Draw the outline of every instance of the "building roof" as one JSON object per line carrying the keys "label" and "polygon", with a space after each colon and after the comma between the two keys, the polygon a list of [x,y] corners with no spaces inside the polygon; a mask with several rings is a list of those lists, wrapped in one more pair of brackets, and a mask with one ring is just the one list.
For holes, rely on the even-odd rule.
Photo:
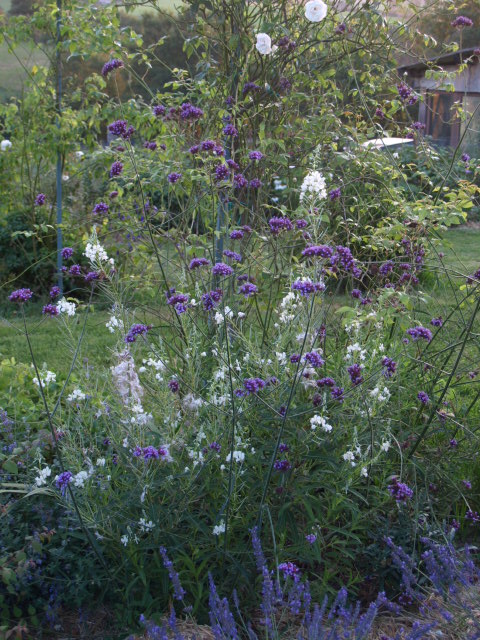
{"label": "building roof", "polygon": [[425,60],[418,60],[412,63],[398,67],[398,72],[419,71],[428,69],[431,65],[452,65],[459,64],[469,58],[474,58],[469,60],[469,64],[478,63],[478,56],[473,55],[475,51],[479,47],[470,47],[459,50],[435,56]]}

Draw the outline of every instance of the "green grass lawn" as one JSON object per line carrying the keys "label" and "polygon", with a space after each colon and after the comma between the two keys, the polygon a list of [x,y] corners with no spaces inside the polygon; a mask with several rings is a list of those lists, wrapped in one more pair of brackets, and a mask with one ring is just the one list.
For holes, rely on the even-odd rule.
{"label": "green grass lawn", "polygon": [[[56,321],[40,317],[40,307],[35,307],[35,313],[28,318],[28,329],[31,335],[36,357],[40,364],[46,363],[48,368],[57,372],[67,372],[71,361],[70,354],[81,333],[84,313],[79,313],[72,328],[73,338],[68,338],[58,329]],[[445,235],[444,249],[445,255],[445,262],[450,268],[465,274],[471,273],[480,267],[480,229],[462,228],[448,231]],[[110,314],[106,311],[97,310],[90,313],[87,322],[87,328],[79,356],[79,363],[85,356],[93,359],[92,364],[104,363],[110,359],[111,349],[115,347],[114,339],[105,326]],[[0,318],[0,359],[13,357],[20,362],[30,362],[30,357],[21,319],[17,317],[5,319]],[[447,288],[445,291],[437,291],[436,300],[448,305],[446,296],[450,295]]]}
{"label": "green grass lawn", "polygon": [[21,95],[22,89],[29,74],[34,66],[45,66],[49,64],[47,55],[38,47],[31,43],[23,43],[17,47],[13,53],[9,52],[7,43],[0,44],[0,101],[5,101],[9,100],[11,96],[16,96]]}

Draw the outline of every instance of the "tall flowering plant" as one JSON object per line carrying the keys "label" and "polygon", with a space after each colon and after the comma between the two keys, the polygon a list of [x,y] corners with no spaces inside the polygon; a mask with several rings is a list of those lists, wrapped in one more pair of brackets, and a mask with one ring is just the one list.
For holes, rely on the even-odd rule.
{"label": "tall flowering plant", "polygon": [[[475,416],[475,403],[458,401],[473,367],[479,274],[463,274],[454,307],[423,290],[428,271],[447,273],[437,292],[452,281],[431,234],[451,223],[468,199],[466,185],[442,202],[429,194],[405,203],[399,186],[403,174],[392,160],[356,144],[369,129],[378,98],[358,76],[359,50],[372,59],[388,29],[367,3],[349,14],[315,0],[302,4],[278,2],[264,6],[241,2],[189,8],[196,35],[185,47],[200,57],[197,82],[180,72],[170,94],[157,95],[150,105],[124,104],[121,117],[109,121],[110,146],[94,156],[107,184],[91,213],[92,235],[77,244],[78,263],[70,246],[62,256],[73,279],[110,308],[101,330],[115,342],[103,368],[82,367],[79,357],[84,333],[73,349],[73,362],[52,407],[47,393],[51,375],[36,365],[35,376],[56,449],[48,467],[40,460],[26,475],[31,486],[48,487],[74,511],[104,568],[120,594],[133,594],[144,610],[167,602],[167,590],[154,594],[160,579],[166,579],[165,548],[172,554],[197,609],[203,607],[208,568],[227,585],[247,584],[254,572],[245,559],[249,528],[257,526],[280,569],[293,578],[299,567],[312,575],[312,590],[322,591],[332,575],[350,575],[354,586],[364,580],[352,567],[360,566],[378,582],[394,580],[378,570],[378,552],[393,529],[410,541],[422,535],[452,536],[460,517],[465,530],[480,520],[466,484],[460,483],[451,463],[472,433],[468,425]],[[42,313],[67,338],[82,309],[55,290]],[[392,184],[384,185],[380,204],[357,188],[363,166],[378,177],[385,166],[392,168]],[[100,71],[106,79],[125,73],[128,61],[114,54]],[[19,288],[9,299],[22,317],[34,291]],[[359,109],[355,116],[346,110],[347,98]],[[128,250],[121,252],[120,235],[128,236]],[[363,225],[363,212],[376,211]]]}

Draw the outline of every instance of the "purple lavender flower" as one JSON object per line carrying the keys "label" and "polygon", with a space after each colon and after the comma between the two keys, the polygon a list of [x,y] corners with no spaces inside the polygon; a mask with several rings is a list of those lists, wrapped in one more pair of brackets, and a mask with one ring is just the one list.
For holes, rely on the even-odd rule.
{"label": "purple lavender flower", "polygon": [[227,124],[224,128],[222,133],[226,136],[234,137],[238,137],[238,131],[235,126],[231,124]]}
{"label": "purple lavender flower", "polygon": [[243,238],[244,236],[244,231],[240,230],[233,230],[230,234],[230,239],[235,240],[239,240]]}
{"label": "purple lavender flower", "polygon": [[138,336],[144,335],[151,329],[151,325],[139,324],[134,324],[130,329],[125,338],[125,343],[131,343],[135,342]]}
{"label": "purple lavender flower", "polygon": [[388,490],[390,494],[394,497],[397,503],[404,503],[413,496],[413,490],[404,483],[399,482],[397,479],[393,479],[392,483],[388,486]]}
{"label": "purple lavender flower", "polygon": [[107,77],[112,71],[124,67],[124,64],[121,60],[117,59],[112,59],[105,63],[104,65],[101,72],[103,77]]}
{"label": "purple lavender flower", "polygon": [[173,172],[169,174],[168,173],[167,179],[170,184],[174,184],[178,182],[182,177],[182,173],[177,172]]}
{"label": "purple lavender flower", "polygon": [[156,117],[161,117],[165,115],[166,113],[166,107],[160,104],[158,105],[154,105],[153,108],[153,112]]}
{"label": "purple lavender flower", "polygon": [[42,193],[39,193],[36,197],[34,203],[37,206],[42,206],[45,204],[46,200],[46,195]]}
{"label": "purple lavender flower", "polygon": [[49,303],[43,307],[42,312],[43,315],[48,315],[52,317],[56,316],[60,313],[56,305]]}
{"label": "purple lavender flower", "polygon": [[361,373],[363,366],[358,364],[354,364],[346,368],[351,380],[352,385],[356,386],[362,383],[364,379]]}
{"label": "purple lavender flower", "polygon": [[190,262],[189,266],[189,270],[191,271],[195,269],[199,268],[203,266],[207,266],[211,263],[208,259],[204,258],[193,258]]}
{"label": "purple lavender flower", "polygon": [[273,235],[278,235],[282,231],[289,231],[293,229],[292,223],[290,219],[286,217],[272,217],[268,222],[270,230]]}
{"label": "purple lavender flower", "polygon": [[93,209],[93,213],[96,214],[106,214],[109,210],[109,205],[104,202],[100,202],[95,205]]}
{"label": "purple lavender flower", "polygon": [[429,403],[430,400],[428,395],[426,392],[420,391],[417,396],[421,403],[425,405]]}
{"label": "purple lavender flower", "polygon": [[473,25],[473,21],[469,18],[465,16],[458,16],[451,22],[451,26],[455,28],[461,29],[467,27],[472,27]]}
{"label": "purple lavender flower", "polygon": [[220,182],[225,180],[229,178],[230,174],[230,170],[228,166],[223,163],[219,163],[215,168],[215,176],[217,181]]}
{"label": "purple lavender flower", "polygon": [[326,245],[321,245],[317,246],[310,246],[306,248],[301,252],[304,257],[313,257],[330,258],[333,254],[333,250],[330,246]]}
{"label": "purple lavender flower", "polygon": [[426,340],[429,343],[432,339],[432,332],[428,329],[421,326],[410,328],[406,331],[412,338],[415,341],[422,339]]}
{"label": "purple lavender flower", "polygon": [[287,459],[283,459],[281,460],[276,460],[274,463],[274,470],[281,472],[286,472],[290,470],[291,470],[292,466],[288,460]]}
{"label": "purple lavender flower", "polygon": [[331,190],[328,195],[330,200],[333,201],[340,198],[341,196],[341,190],[340,188],[336,188],[332,190]]}
{"label": "purple lavender flower", "polygon": [[[171,582],[174,590],[174,598],[179,601],[183,600],[186,593],[180,582],[179,574],[175,570],[172,562],[168,557],[166,549],[162,546],[159,550],[162,557],[164,566],[167,570]],[[154,636],[150,634],[152,638]]]}
{"label": "purple lavender flower", "polygon": [[256,294],[258,290],[257,286],[249,282],[247,282],[240,287],[239,292],[240,294],[244,295],[245,298],[248,298]]}
{"label": "purple lavender flower", "polygon": [[278,569],[282,572],[285,578],[291,577],[296,583],[299,580],[301,575],[300,570],[294,563],[290,562],[286,562],[278,565]]}
{"label": "purple lavender flower", "polygon": [[27,302],[33,296],[33,292],[28,288],[20,288],[22,289],[14,290],[9,296],[9,301],[21,304]]}
{"label": "purple lavender flower", "polygon": [[227,258],[233,261],[240,262],[242,261],[242,257],[239,253],[229,250],[223,250],[223,255]]}
{"label": "purple lavender flower", "polygon": [[251,151],[249,154],[249,159],[255,161],[259,161],[265,156],[259,151]]}
{"label": "purple lavender flower", "polygon": [[203,307],[205,311],[209,311],[215,308],[221,300],[224,292],[220,289],[216,289],[206,293],[202,295],[201,300],[202,298]]}
{"label": "purple lavender flower", "polygon": [[71,481],[73,477],[73,473],[69,471],[64,471],[58,475],[55,481],[57,487],[61,492],[64,496],[68,485]]}
{"label": "purple lavender flower", "polygon": [[116,176],[119,176],[123,171],[124,167],[123,163],[119,161],[115,161],[111,166],[109,173],[110,177],[112,178]]}
{"label": "purple lavender flower", "polygon": [[212,269],[212,274],[214,275],[229,276],[233,274],[233,269],[229,265],[220,262],[215,264]]}

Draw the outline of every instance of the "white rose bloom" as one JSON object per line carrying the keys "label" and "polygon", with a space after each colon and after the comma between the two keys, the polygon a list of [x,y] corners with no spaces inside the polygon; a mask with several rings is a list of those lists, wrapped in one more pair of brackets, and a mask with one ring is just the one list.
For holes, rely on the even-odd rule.
{"label": "white rose bloom", "polygon": [[320,22],[326,17],[327,13],[327,5],[321,0],[309,0],[305,5],[305,17],[311,22]]}
{"label": "white rose bloom", "polygon": [[272,43],[269,35],[264,33],[260,33],[256,35],[256,48],[261,55],[268,55],[272,53]]}

